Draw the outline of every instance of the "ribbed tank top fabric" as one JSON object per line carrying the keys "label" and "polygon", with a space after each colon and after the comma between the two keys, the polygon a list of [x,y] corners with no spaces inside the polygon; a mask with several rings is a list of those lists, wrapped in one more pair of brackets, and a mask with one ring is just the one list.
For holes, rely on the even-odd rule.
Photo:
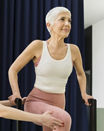
{"label": "ribbed tank top fabric", "polygon": [[67,44],[67,51],[66,55],[63,59],[59,60],[57,60],[51,57],[48,50],[47,43],[46,41],[43,41],[43,48],[41,58],[38,64],[39,65],[35,67],[36,76],[36,80],[34,86],[34,87],[46,92],[51,93],[65,93],[65,88],[68,78],[70,75],[72,71],[72,67],[73,68],[71,55],[70,44]]}

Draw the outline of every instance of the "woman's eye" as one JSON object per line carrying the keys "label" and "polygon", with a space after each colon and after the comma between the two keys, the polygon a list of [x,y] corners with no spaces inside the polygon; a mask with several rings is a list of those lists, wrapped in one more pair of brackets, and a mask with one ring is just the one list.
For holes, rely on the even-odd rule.
{"label": "woman's eye", "polygon": [[68,22],[71,23],[73,21],[69,19]]}
{"label": "woman's eye", "polygon": [[66,19],[62,18],[60,20],[64,21]]}
{"label": "woman's eye", "polygon": [[67,20],[70,22],[71,24],[71,20]]}

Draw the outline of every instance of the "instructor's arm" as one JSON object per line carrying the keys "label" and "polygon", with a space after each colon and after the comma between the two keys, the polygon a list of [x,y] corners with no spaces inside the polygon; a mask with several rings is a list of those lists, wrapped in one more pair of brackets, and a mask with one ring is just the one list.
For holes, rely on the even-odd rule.
{"label": "instructor's arm", "polygon": [[62,121],[59,120],[51,116],[52,113],[51,112],[47,112],[41,115],[42,114],[38,115],[40,114],[34,114],[23,111],[10,107],[5,106],[1,104],[0,105],[0,117],[2,117],[8,119],[18,120],[22,121],[26,121],[35,123],[35,124],[47,126],[53,129],[55,125],[56,126],[63,126],[63,125]]}

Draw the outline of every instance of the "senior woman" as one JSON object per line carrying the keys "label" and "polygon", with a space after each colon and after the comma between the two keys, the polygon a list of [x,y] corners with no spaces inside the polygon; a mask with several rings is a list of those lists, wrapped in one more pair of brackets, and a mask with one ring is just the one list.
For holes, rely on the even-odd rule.
{"label": "senior woman", "polygon": [[[33,89],[30,93],[27,98],[24,107],[26,112],[27,111],[33,113],[41,114],[47,111],[48,110],[53,112],[53,116],[63,121],[64,122],[64,126],[62,127],[56,126],[54,130],[59,131],[69,131],[71,127],[71,116],[64,110],[65,108],[65,88],[67,80],[70,75],[72,71],[73,66],[75,67],[79,84],[81,92],[82,97],[87,105],[89,105],[88,100],[90,98],[92,98],[92,96],[87,95],[86,90],[86,77],[82,66],[82,62],[81,55],[79,49],[76,45],[72,44],[66,44],[64,41],[65,38],[67,38],[70,32],[71,28],[71,13],[67,8],[63,7],[55,7],[48,12],[46,16],[46,22],[47,28],[50,33],[50,37],[49,39],[45,41],[39,40],[35,40],[29,44],[29,45],[20,55],[14,62],[11,66],[9,70],[9,78],[13,94],[11,98],[11,102],[13,102],[17,97],[21,98],[20,92],[18,86],[17,77],[17,73],[32,59],[35,66],[36,76],[36,81]],[[43,126],[43,131],[51,131],[53,130],[47,127],[48,126]]]}

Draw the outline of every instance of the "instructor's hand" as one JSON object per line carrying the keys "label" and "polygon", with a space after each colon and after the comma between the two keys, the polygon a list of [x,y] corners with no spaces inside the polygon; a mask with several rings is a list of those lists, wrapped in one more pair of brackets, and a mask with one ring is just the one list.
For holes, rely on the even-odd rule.
{"label": "instructor's hand", "polygon": [[50,111],[45,112],[42,116],[42,120],[41,118],[42,122],[42,125],[44,125],[52,129],[55,129],[57,125],[58,126],[62,126],[63,128],[64,124],[61,120],[60,120],[52,116],[52,112]]}

